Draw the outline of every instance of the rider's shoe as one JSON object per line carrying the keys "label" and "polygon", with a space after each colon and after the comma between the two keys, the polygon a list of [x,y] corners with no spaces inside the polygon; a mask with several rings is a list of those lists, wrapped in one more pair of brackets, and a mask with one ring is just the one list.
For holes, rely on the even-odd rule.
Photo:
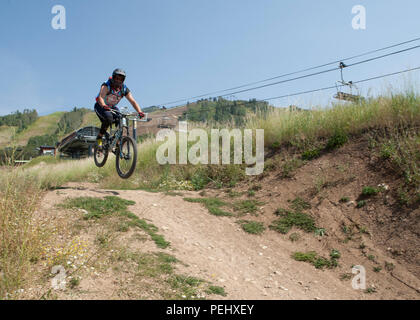
{"label": "rider's shoe", "polygon": [[101,150],[103,146],[102,138],[97,138],[96,141],[97,145]]}

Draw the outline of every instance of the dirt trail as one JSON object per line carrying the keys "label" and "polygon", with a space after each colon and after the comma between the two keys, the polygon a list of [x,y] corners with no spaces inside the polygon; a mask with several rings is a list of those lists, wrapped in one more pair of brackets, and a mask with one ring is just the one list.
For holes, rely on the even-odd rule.
{"label": "dirt trail", "polygon": [[[395,299],[419,299],[419,294],[388,274],[374,274],[371,269],[367,270],[367,285],[373,284],[380,289],[374,295],[365,293],[361,290],[352,289],[351,280],[344,281],[340,280],[340,273],[351,273],[351,264],[358,264],[360,257],[355,250],[342,250],[343,259],[337,269],[324,271],[316,269],[310,264],[293,260],[290,255],[296,251],[322,250],[327,253],[330,248],[324,241],[313,240],[313,236],[303,235],[303,239],[297,243],[293,243],[285,236],[268,229],[261,235],[246,234],[236,222],[236,218],[212,216],[201,204],[185,202],[181,196],[173,196],[136,190],[101,190],[94,184],[82,183],[70,183],[63,190],[47,192],[39,209],[52,215],[57,214],[56,204],[61,203],[67,198],[84,196],[101,197],[108,195],[116,195],[124,199],[136,201],[135,205],[129,207],[130,211],[157,226],[160,232],[171,245],[168,249],[163,250],[148,244],[139,250],[151,250],[168,252],[187,265],[176,266],[181,272],[207,280],[225,288],[227,295],[225,299]],[[419,287],[418,279],[412,275],[401,265],[397,265],[398,270],[402,271],[415,287]],[[199,197],[196,192],[183,192],[184,196]],[[100,289],[104,291],[108,289],[105,283]],[[216,295],[215,299],[222,298]]]}

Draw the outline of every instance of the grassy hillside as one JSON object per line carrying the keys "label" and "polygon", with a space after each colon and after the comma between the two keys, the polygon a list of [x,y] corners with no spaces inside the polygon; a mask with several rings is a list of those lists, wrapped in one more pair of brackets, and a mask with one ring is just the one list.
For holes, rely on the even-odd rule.
{"label": "grassy hillside", "polygon": [[[31,137],[49,135],[53,135],[58,128],[58,124],[65,112],[57,112],[40,117],[32,124],[30,126],[19,133],[15,134],[16,130],[16,127],[2,126],[0,128],[0,149],[4,148],[12,144],[19,146],[25,146],[28,142]],[[82,123],[80,127],[89,126],[100,126],[100,122],[94,111],[86,113],[83,117]],[[59,133],[58,139],[64,138],[67,134]]]}
{"label": "grassy hillside", "polygon": [[60,120],[64,112],[56,112],[49,115],[39,117],[37,120],[26,129],[21,132],[22,133],[17,134],[14,140],[17,145],[24,146],[28,141],[30,137],[39,136],[47,134],[53,134],[57,128],[57,124]]}
{"label": "grassy hillside", "polygon": [[16,131],[16,127],[2,126],[0,128],[0,149],[2,146],[6,146],[9,144],[13,137]]}
{"label": "grassy hillside", "polygon": [[101,123],[98,117],[95,112],[92,111],[84,115],[83,120],[81,127],[90,126],[95,126],[100,127],[101,125]]}

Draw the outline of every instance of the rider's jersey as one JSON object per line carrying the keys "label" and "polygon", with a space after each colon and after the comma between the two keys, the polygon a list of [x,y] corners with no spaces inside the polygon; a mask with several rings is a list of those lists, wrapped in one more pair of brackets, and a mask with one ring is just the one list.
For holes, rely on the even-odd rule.
{"label": "rider's jersey", "polygon": [[[105,97],[105,104],[110,107],[114,107],[120,102],[122,98],[126,96],[130,91],[124,83],[122,87],[123,88],[117,89],[119,90],[114,90],[111,85],[111,78],[109,78],[109,80],[101,85],[101,89],[103,85],[108,87],[108,93]],[[96,102],[98,99],[100,94],[100,92],[96,98]]]}

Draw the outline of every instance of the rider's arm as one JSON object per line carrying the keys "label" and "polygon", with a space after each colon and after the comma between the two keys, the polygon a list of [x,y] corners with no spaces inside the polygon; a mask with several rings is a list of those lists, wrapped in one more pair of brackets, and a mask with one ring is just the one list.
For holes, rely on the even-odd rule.
{"label": "rider's arm", "polygon": [[101,88],[99,96],[97,101],[101,107],[107,107],[105,100],[104,100],[109,91],[107,86],[105,85],[104,84]]}
{"label": "rider's arm", "polygon": [[130,102],[133,107],[138,113],[142,112],[140,107],[132,95],[130,91],[126,96],[127,100]]}

